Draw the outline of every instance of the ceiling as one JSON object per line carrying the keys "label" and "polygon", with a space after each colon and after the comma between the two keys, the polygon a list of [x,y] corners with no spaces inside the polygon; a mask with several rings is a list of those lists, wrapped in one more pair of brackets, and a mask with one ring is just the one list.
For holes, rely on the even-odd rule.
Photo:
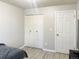
{"label": "ceiling", "polygon": [[[77,0],[0,0],[0,1],[6,2],[6,3],[10,3],[10,4],[16,5],[16,6],[22,7],[22,8],[29,9],[29,8],[34,8],[34,7],[47,7],[47,6],[52,6],[52,5],[73,4],[76,3]],[[33,1],[35,1],[34,3]],[[33,2],[33,3],[32,2]]]}

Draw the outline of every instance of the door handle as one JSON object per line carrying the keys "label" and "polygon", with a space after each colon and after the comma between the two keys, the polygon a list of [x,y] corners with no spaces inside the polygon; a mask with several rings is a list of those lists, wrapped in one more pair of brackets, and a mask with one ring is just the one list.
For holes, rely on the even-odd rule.
{"label": "door handle", "polygon": [[56,36],[59,36],[59,34],[56,34]]}
{"label": "door handle", "polygon": [[30,29],[29,32],[32,32]]}

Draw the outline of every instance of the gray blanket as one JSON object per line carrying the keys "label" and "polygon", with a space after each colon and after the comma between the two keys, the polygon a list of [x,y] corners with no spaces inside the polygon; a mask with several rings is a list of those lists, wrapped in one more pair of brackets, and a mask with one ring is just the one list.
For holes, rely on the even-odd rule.
{"label": "gray blanket", "polygon": [[0,46],[0,59],[23,59],[24,57],[28,57],[26,52],[23,50],[15,48],[13,48],[5,46]]}

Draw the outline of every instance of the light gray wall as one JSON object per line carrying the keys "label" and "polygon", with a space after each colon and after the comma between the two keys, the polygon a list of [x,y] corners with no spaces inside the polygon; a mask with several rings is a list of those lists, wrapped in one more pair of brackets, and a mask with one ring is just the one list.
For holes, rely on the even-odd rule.
{"label": "light gray wall", "polygon": [[70,5],[65,5],[53,6],[46,7],[33,9],[26,9],[25,11],[25,15],[31,15],[42,14],[42,15],[49,14],[50,11],[51,13],[57,10],[65,10],[72,9],[76,9],[76,4],[72,4]]}
{"label": "light gray wall", "polygon": [[77,47],[79,50],[79,0],[77,3],[77,23],[78,21],[77,26]]}
{"label": "light gray wall", "polygon": [[20,8],[16,7],[12,5],[10,5],[0,1],[0,43],[4,43],[8,45],[8,46],[17,47],[17,48],[22,46],[24,43],[24,10]]}
{"label": "light gray wall", "polygon": [[64,10],[69,10],[76,9],[76,4],[71,4],[73,5],[66,5],[54,6],[41,8],[35,9],[29,9],[25,10],[25,15],[33,15],[40,14],[45,16],[44,19],[44,25],[43,23],[44,27],[44,34],[43,47],[45,49],[54,50],[55,48],[55,24],[53,23],[55,23],[54,19],[55,21],[54,12],[55,11],[59,10],[57,11]]}
{"label": "light gray wall", "polygon": [[77,34],[78,34],[77,37],[77,47],[79,50],[79,21],[78,19],[78,23]]}
{"label": "light gray wall", "polygon": [[79,0],[77,3],[77,19],[79,19]]}
{"label": "light gray wall", "polygon": [[43,24],[44,22],[44,40],[43,45],[44,49],[54,50],[55,48],[55,32],[54,34],[55,30],[54,27],[55,25],[54,24],[55,22],[54,17],[55,19],[54,14],[53,12],[52,15],[45,15],[44,20]]}

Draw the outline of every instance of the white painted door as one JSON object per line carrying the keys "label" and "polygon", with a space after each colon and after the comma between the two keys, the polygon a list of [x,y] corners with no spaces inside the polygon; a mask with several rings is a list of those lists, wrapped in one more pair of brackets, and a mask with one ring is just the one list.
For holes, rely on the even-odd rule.
{"label": "white painted door", "polygon": [[63,11],[56,11],[55,14],[55,48],[57,52],[66,53],[68,53],[70,49],[75,49],[76,47],[76,11],[74,10],[67,10]]}
{"label": "white painted door", "polygon": [[27,46],[39,48],[42,48],[43,44],[43,15],[35,15],[31,16],[25,16],[25,45]]}

